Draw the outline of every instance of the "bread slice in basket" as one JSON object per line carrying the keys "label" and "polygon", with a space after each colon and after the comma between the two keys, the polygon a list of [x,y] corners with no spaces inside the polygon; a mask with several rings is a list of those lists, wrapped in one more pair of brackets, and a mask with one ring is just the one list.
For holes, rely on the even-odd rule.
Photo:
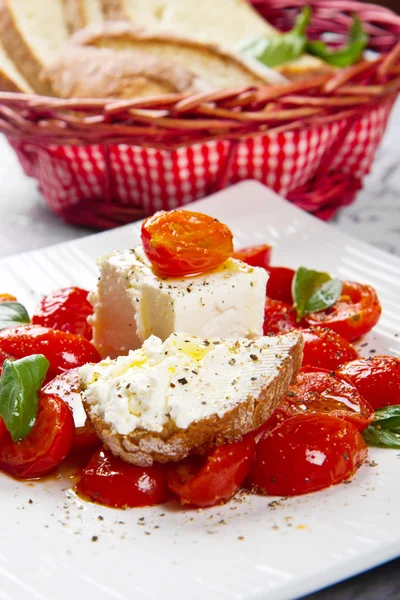
{"label": "bread slice in basket", "polygon": [[203,80],[209,82],[214,89],[220,89],[242,86],[258,86],[285,83],[285,79],[276,72],[261,65],[255,61],[247,61],[238,56],[223,50],[218,47],[188,38],[177,36],[163,32],[152,32],[139,28],[128,22],[119,21],[95,24],[75,33],[69,40],[70,44],[103,48],[108,48],[118,51],[139,51],[150,55],[161,60],[167,60],[188,69]]}
{"label": "bread slice in basket", "polygon": [[122,19],[126,18],[121,5],[120,0],[62,0],[64,5],[64,12],[67,28],[70,33],[83,28],[92,23],[99,23],[105,20]]}
{"label": "bread slice in basket", "polygon": [[32,89],[10,59],[0,41],[0,91],[14,92],[33,93]]}
{"label": "bread slice in basket", "polygon": [[85,409],[98,435],[108,448],[127,462],[143,466],[150,465],[155,461],[164,463],[181,460],[192,453],[202,453],[216,445],[241,439],[245,434],[258,428],[268,419],[286,393],[290,384],[296,376],[301,365],[303,342],[302,334],[296,331],[278,337],[264,337],[253,340],[244,339],[228,340],[196,338],[182,334],[172,334],[164,343],[153,335],[144,343],[142,348],[115,360],[107,359],[98,364],[86,365],[80,369],[79,375]]}

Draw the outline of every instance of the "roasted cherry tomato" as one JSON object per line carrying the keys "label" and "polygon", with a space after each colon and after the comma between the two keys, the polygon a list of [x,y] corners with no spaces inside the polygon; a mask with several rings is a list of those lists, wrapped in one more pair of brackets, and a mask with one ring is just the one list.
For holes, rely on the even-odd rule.
{"label": "roasted cherry tomato", "polygon": [[299,324],[297,322],[297,314],[294,307],[280,301],[267,298],[265,303],[264,322],[264,335],[277,335],[286,333],[299,328]]}
{"label": "roasted cherry tomato", "polygon": [[266,291],[268,297],[272,299],[281,301],[291,305],[293,304],[292,294],[291,290],[292,286],[292,282],[295,274],[295,270],[284,267],[268,267],[267,270],[269,274]]}
{"label": "roasted cherry tomato", "polygon": [[87,299],[88,295],[87,291],[77,287],[71,287],[56,291],[44,297],[41,301],[32,319],[32,323],[55,329],[80,335],[89,340],[92,338],[92,327],[88,324],[87,319],[93,312],[93,308]]}
{"label": "roasted cherry tomato", "polygon": [[16,302],[17,300],[15,296],[8,294],[0,294],[0,303],[5,302]]}
{"label": "roasted cherry tomato", "polygon": [[179,277],[207,272],[218,267],[233,254],[232,233],[228,227],[217,220],[202,213],[179,210],[168,212],[159,212],[145,220],[142,226],[141,237],[144,251],[158,273],[165,277]]}
{"label": "roasted cherry tomato", "polygon": [[255,491],[277,496],[291,496],[312,492],[340,482],[350,477],[359,467],[367,455],[367,448],[361,433],[350,423],[332,416],[310,415],[293,417],[267,433],[257,445],[255,457],[247,480],[248,486]]}
{"label": "roasted cherry tomato", "polygon": [[400,404],[400,360],[391,356],[375,356],[365,359],[355,360],[341,367],[338,372],[347,378],[357,388],[360,393],[371,405],[375,409],[393,405]]}
{"label": "roasted cherry tomato", "polygon": [[341,298],[330,308],[323,311],[307,315],[303,320],[310,326],[318,326],[327,327],[335,331],[350,342],[355,340],[367,333],[377,324],[381,313],[381,307],[375,290],[370,286],[352,282],[343,282],[343,288]]}
{"label": "roasted cherry tomato", "polygon": [[3,365],[5,361],[6,360],[12,358],[10,359],[14,358],[9,354],[4,352],[0,349],[0,373],[1,375]]}
{"label": "roasted cherry tomato", "polygon": [[75,436],[73,449],[81,449],[94,448],[100,445],[101,442],[95,432],[91,423],[87,417],[83,406],[79,386],[78,369],[74,369],[66,372],[58,376],[47,384],[41,391],[47,395],[56,395],[69,405],[72,411],[75,425]]}
{"label": "roasted cherry tomato", "polygon": [[241,260],[251,266],[265,268],[269,266],[271,260],[272,252],[272,247],[268,245],[258,245],[260,246],[255,246],[243,248],[238,250],[234,252],[233,258]]}
{"label": "roasted cherry tomato", "polygon": [[7,430],[4,423],[3,419],[0,416],[0,447],[2,442],[2,441],[5,437],[7,434]]}
{"label": "roasted cherry tomato", "polygon": [[238,491],[250,468],[255,449],[255,443],[253,435],[246,435],[241,441],[216,447],[207,457],[191,456],[178,463],[170,465],[168,473],[168,486],[179,498],[182,504],[188,504],[200,507],[206,507],[226,502]]}
{"label": "roasted cherry tomato", "polygon": [[268,429],[296,415],[322,413],[341,418],[352,423],[355,427],[361,431],[369,425],[374,418],[374,412],[371,406],[352,384],[336,373],[321,369],[306,367],[301,370],[294,384],[290,386],[288,394],[267,422]]}
{"label": "roasted cherry tomato", "polygon": [[0,468],[16,477],[23,479],[40,477],[51,471],[60,464],[70,451],[73,443],[75,430],[73,418],[70,408],[59,397],[40,394],[39,399],[39,407],[36,421],[29,435],[18,443],[13,442],[8,432],[0,445]]}
{"label": "roasted cherry tomato", "polygon": [[100,504],[116,508],[130,508],[156,505],[165,502],[169,496],[166,474],[166,467],[156,463],[150,467],[141,467],[127,463],[114,456],[104,448],[96,451],[83,471],[76,487],[77,492],[84,497]]}
{"label": "roasted cherry tomato", "polygon": [[331,371],[336,369],[343,364],[357,358],[358,354],[355,348],[345,339],[334,331],[327,328],[316,327],[308,329],[302,329],[302,333],[304,338],[303,365],[308,365],[327,369]]}
{"label": "roasted cherry tomato", "polygon": [[101,359],[97,351],[89,341],[78,335],[51,329],[37,325],[24,325],[0,331],[0,350],[10,354],[17,359],[33,354],[44,354],[50,363],[48,380],[58,374],[89,362],[97,362]]}

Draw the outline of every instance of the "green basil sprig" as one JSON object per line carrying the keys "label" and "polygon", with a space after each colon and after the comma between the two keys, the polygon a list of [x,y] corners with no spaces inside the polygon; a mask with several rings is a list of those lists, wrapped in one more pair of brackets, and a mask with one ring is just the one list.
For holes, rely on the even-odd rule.
{"label": "green basil sprig", "polygon": [[375,413],[375,419],[363,432],[364,439],[369,445],[382,447],[400,449],[400,405],[395,405],[376,410]]}
{"label": "green basil sprig", "polygon": [[308,41],[306,45],[306,52],[320,58],[329,64],[338,67],[347,67],[359,61],[368,43],[368,36],[364,31],[362,23],[359,18],[355,15],[350,29],[348,42],[346,46],[336,51],[330,50],[324,42],[318,41]]}
{"label": "green basil sprig", "polygon": [[342,292],[342,283],[339,279],[334,279],[327,273],[310,270],[304,267],[300,267],[296,272],[292,284],[292,294],[294,305],[296,309],[298,323],[307,314],[324,310],[333,306],[340,296]]}
{"label": "green basil sprig", "polygon": [[0,302],[0,330],[3,329],[16,326],[23,324],[29,323],[30,319],[28,314],[24,306],[17,302]]}
{"label": "green basil sprig", "polygon": [[7,359],[4,363],[0,380],[0,415],[14,442],[24,439],[30,432],[35,423],[38,409],[38,393],[45,378],[49,367],[49,363],[45,356],[39,354],[29,356],[15,361]]}
{"label": "green basil sprig", "polygon": [[306,30],[311,18],[311,7],[305,6],[297,18],[294,27],[288,32],[282,35],[274,34],[267,36],[260,36],[249,40],[245,40],[238,45],[237,49],[239,52],[252,57],[269,67],[275,67],[294,60],[300,57],[305,52],[307,43]]}

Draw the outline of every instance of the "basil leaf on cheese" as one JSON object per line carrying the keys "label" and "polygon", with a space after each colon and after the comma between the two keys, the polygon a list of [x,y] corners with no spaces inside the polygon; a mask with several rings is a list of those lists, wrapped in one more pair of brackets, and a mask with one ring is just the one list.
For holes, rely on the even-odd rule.
{"label": "basil leaf on cheese", "polygon": [[0,415],[14,442],[24,439],[30,432],[36,420],[38,408],[38,393],[48,371],[49,363],[45,356],[39,354],[25,357],[14,361],[8,359],[4,362],[0,379]]}
{"label": "basil leaf on cheese", "polygon": [[342,291],[342,284],[338,279],[334,279],[327,273],[310,270],[304,267],[300,267],[295,274],[292,285],[292,295],[297,313],[297,320],[299,321],[307,314],[324,310],[333,306],[340,296]]}
{"label": "basil leaf on cheese", "polygon": [[16,326],[23,324],[29,323],[30,319],[28,314],[24,306],[17,302],[0,302],[0,330],[3,329]]}
{"label": "basil leaf on cheese", "polygon": [[307,43],[306,30],[311,18],[311,7],[305,6],[297,18],[294,27],[288,32],[282,35],[274,34],[267,36],[261,36],[244,41],[240,43],[237,49],[239,52],[256,59],[260,62],[269,67],[275,67],[294,60],[300,57],[305,52]]}
{"label": "basil leaf on cheese", "polygon": [[329,64],[338,67],[347,67],[359,61],[368,43],[368,36],[364,31],[362,23],[358,17],[354,16],[352,24],[350,29],[348,42],[346,46],[338,50],[330,50],[324,42],[318,41],[308,41],[306,45],[306,52],[320,58]]}
{"label": "basil leaf on cheese", "polygon": [[370,445],[391,448],[400,448],[400,405],[396,405],[383,408],[375,411],[375,419],[363,432],[364,440]]}

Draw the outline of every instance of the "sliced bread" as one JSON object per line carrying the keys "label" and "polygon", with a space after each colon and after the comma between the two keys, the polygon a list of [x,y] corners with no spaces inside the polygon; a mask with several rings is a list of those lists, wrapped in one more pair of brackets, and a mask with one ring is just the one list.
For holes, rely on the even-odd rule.
{"label": "sliced bread", "polygon": [[62,0],[0,0],[0,36],[6,52],[15,65],[35,91],[44,94],[51,94],[51,90],[45,82],[40,81],[39,75],[43,68],[52,57],[61,44],[67,40],[68,34],[64,19]]}
{"label": "sliced bread", "polygon": [[92,23],[100,23],[105,20],[122,19],[126,18],[119,0],[63,0],[65,18],[68,31],[71,33],[83,28]]}
{"label": "sliced bread", "polygon": [[0,91],[14,92],[33,93],[32,89],[17,69],[14,64],[10,59],[0,42]]}
{"label": "sliced bread", "polygon": [[110,97],[123,99],[172,93],[180,93],[195,94],[211,88],[208,84],[199,80],[193,73],[186,68],[141,52],[118,52],[112,49],[74,46],[67,45],[46,68],[43,74],[45,81],[50,84],[55,94],[64,98],[105,98]]}
{"label": "sliced bread", "polygon": [[212,45],[203,43],[195,40],[161,32],[152,32],[139,28],[128,22],[107,22],[97,25],[92,25],[74,34],[70,39],[70,43],[77,45],[90,46],[101,48],[109,48],[120,51],[140,51],[151,55],[161,60],[167,60],[190,70],[201,79],[209,82],[214,89],[221,89],[239,86],[255,86],[284,83],[285,79],[271,69],[259,68],[256,63],[246,61],[235,55]]}

